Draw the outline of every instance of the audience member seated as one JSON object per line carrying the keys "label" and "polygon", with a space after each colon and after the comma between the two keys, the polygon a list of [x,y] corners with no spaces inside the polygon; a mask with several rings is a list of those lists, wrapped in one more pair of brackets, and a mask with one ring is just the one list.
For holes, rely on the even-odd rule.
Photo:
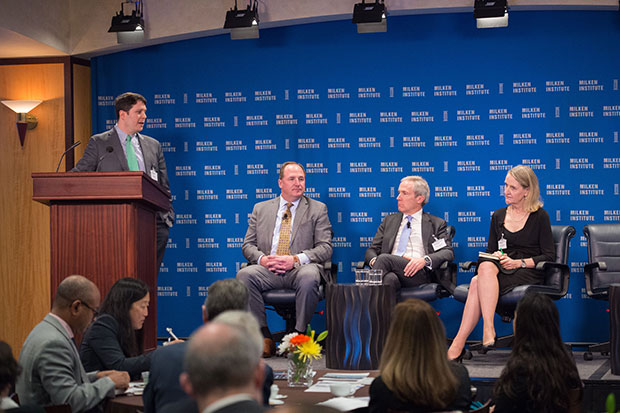
{"label": "audience member seated", "polygon": [[200,412],[221,413],[259,413],[265,410],[261,403],[265,364],[261,357],[263,349],[263,338],[256,320],[250,313],[244,311],[225,312],[213,321],[206,324],[194,333],[189,342],[184,365],[185,371],[180,378],[183,389],[196,400]]}
{"label": "audience member seated", "polygon": [[20,353],[19,362],[23,370],[17,381],[16,389],[21,404],[36,404],[44,406],[69,404],[74,413],[85,411],[95,408],[107,397],[113,397],[116,389],[125,390],[129,384],[129,377],[127,373],[113,370],[87,373],[80,360],[73,336],[83,333],[93,319],[100,302],[100,293],[96,285],[84,277],[77,275],[73,275],[64,279],[58,286],[51,311],[28,335]]}
{"label": "audience member seated", "polygon": [[[174,412],[199,412],[195,401],[184,392],[179,383],[179,377],[183,370],[183,363],[187,348],[187,341],[173,346],[168,346],[157,349],[152,355],[149,380],[143,395],[145,413],[163,412],[167,411]],[[216,282],[209,286],[208,293],[202,308],[202,319],[205,324],[225,311],[234,310],[247,310],[248,304],[248,290],[241,282],[235,279],[224,279]],[[268,404],[271,383],[273,385],[273,370],[266,365],[266,376],[263,391],[264,404]]]}
{"label": "audience member seated", "polygon": [[548,214],[541,205],[538,179],[530,167],[518,164],[508,171],[504,184],[504,196],[507,207],[499,209],[493,213],[486,252],[492,255],[495,259],[483,258],[479,259],[476,275],[471,280],[460,327],[448,351],[448,358],[461,360],[465,352],[465,342],[482,316],[483,322],[483,336],[482,343],[485,350],[495,349],[494,314],[500,294],[505,294],[517,286],[528,284],[543,284],[545,272],[534,268],[540,261],[555,261],[555,247]]}
{"label": "audience member seated", "polygon": [[0,409],[4,410],[19,407],[17,403],[10,398],[11,391],[19,374],[21,373],[21,369],[13,356],[11,348],[6,342],[0,340]]}
{"label": "audience member seated", "polygon": [[[515,333],[513,345],[509,360],[496,383],[494,391],[495,413],[517,412],[522,413],[533,412],[544,412],[551,413],[570,412],[574,404],[580,404],[582,392],[582,384],[572,356],[562,341],[561,336],[558,310],[552,300],[544,294],[529,293],[519,302],[513,324]],[[575,411],[580,411],[578,406]]]}
{"label": "audience member seated", "polygon": [[150,369],[150,354],[144,354],[143,325],[148,313],[148,308],[150,299],[148,286],[143,281],[133,278],[121,278],[113,285],[106,296],[96,319],[84,334],[80,348],[80,357],[86,371],[94,371],[112,369],[128,372],[132,380],[138,380],[142,372]]}
{"label": "audience member seated", "polygon": [[471,401],[470,378],[464,365],[447,360],[445,349],[446,338],[444,328],[434,309],[426,302],[414,298],[400,303],[395,308],[380,363],[380,375],[370,385],[370,395],[369,412],[374,413],[395,411],[422,412],[458,410],[468,411]]}

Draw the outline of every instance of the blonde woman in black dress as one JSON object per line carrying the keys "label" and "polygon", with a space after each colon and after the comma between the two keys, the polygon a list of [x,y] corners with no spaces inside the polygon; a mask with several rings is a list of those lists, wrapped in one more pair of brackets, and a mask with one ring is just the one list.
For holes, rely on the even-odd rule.
{"label": "blonde woman in black dress", "polygon": [[499,260],[479,260],[476,274],[471,281],[460,328],[448,351],[448,359],[461,359],[464,353],[464,347],[467,339],[481,317],[483,320],[483,334],[482,343],[487,348],[493,348],[495,342],[494,313],[499,296],[520,285],[544,283],[544,272],[534,269],[539,261],[555,261],[555,250],[549,217],[546,211],[542,208],[538,180],[531,168],[523,165],[517,165],[507,173],[504,184],[504,194],[507,207],[497,210],[493,213],[486,252],[495,255]]}

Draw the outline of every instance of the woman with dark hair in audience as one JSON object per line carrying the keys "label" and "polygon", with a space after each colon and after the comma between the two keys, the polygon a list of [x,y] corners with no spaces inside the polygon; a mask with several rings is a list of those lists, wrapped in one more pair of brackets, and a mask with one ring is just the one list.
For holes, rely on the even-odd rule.
{"label": "woman with dark hair in audience", "polygon": [[504,183],[504,196],[507,207],[496,210],[492,216],[486,252],[493,258],[479,258],[476,275],[471,280],[460,327],[448,351],[448,358],[460,361],[465,353],[464,347],[467,339],[482,316],[483,322],[483,332],[482,345],[488,350],[495,348],[494,314],[500,294],[505,294],[518,285],[533,284],[543,284],[545,272],[535,269],[536,265],[542,261],[555,261],[555,246],[548,214],[542,207],[538,179],[529,166],[517,165],[508,171]]}
{"label": "woman with dark hair in audience", "polygon": [[143,325],[148,312],[150,298],[148,286],[143,281],[133,278],[121,278],[113,285],[107,294],[100,308],[96,319],[84,334],[80,349],[80,357],[86,371],[105,370],[112,370],[127,371],[133,380],[140,378],[141,372],[150,370],[150,354],[144,354]]}
{"label": "woman with dark hair in audience", "polygon": [[9,397],[11,390],[14,386],[17,378],[21,372],[21,369],[17,362],[13,356],[11,348],[6,342],[0,340],[0,409],[5,410],[18,407],[18,404]]}
{"label": "woman with dark hair in audience", "polygon": [[518,304],[514,321],[514,341],[509,360],[496,383],[494,391],[495,413],[516,412],[558,413],[562,412],[579,411],[582,394],[582,384],[572,355],[563,343],[561,337],[558,310],[550,298],[542,294],[531,293],[526,295]]}
{"label": "woman with dark hair in audience", "polygon": [[397,305],[392,316],[392,320],[380,362],[380,375],[371,383],[370,392],[369,412],[405,411],[410,412],[423,412],[449,410],[468,410],[471,403],[470,379],[466,368],[462,365],[448,360],[445,351],[446,340],[444,328],[435,311],[428,303],[417,299],[410,299]]}
{"label": "woman with dark hair in audience", "polygon": [[11,391],[14,387],[16,381],[22,370],[17,361],[13,356],[11,347],[5,341],[0,341],[0,412],[21,413],[45,413],[44,407],[32,405],[19,406],[10,396]]}

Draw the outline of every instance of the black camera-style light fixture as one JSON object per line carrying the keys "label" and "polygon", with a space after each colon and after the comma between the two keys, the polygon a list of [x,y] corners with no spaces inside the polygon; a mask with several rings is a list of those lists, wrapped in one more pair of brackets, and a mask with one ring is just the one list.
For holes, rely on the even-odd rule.
{"label": "black camera-style light fixture", "polygon": [[235,0],[235,6],[231,10],[227,11],[224,29],[230,29],[230,35],[232,40],[245,39],[254,39],[259,38],[259,18],[258,13],[257,0],[252,3],[251,0],[246,9],[239,10],[237,6],[237,0]]}
{"label": "black camera-style light fixture", "polygon": [[383,0],[377,0],[373,3],[366,3],[365,0],[361,0],[363,1],[354,5],[352,23],[357,24],[357,33],[366,33],[387,32],[387,19],[386,21],[387,11]]}
{"label": "black camera-style light fixture", "polygon": [[474,5],[474,17],[476,20],[477,28],[483,28],[508,27],[508,19],[507,0],[475,0]]}
{"label": "black camera-style light fixture", "polygon": [[[116,15],[112,17],[112,22],[108,32],[113,32],[117,33],[117,42],[121,44],[124,43],[138,43],[144,41],[144,32],[145,26],[143,16],[143,0],[127,0],[121,4],[121,10]],[[128,4],[134,5],[134,8],[130,14],[125,14],[124,6]]]}

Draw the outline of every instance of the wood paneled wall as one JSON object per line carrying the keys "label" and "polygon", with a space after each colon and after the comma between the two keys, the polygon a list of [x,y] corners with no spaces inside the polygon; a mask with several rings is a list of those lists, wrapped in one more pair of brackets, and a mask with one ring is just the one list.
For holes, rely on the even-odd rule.
{"label": "wood paneled wall", "polygon": [[[23,148],[20,144],[16,126],[16,114],[3,105],[0,105],[0,230],[0,339],[10,344],[17,358],[23,342],[30,331],[50,309],[50,241],[49,208],[32,200],[32,172],[54,171],[61,155],[65,149],[65,92],[65,75],[70,62],[68,57],[66,63],[0,64],[0,100],[43,100],[41,104],[30,112],[38,118],[38,127],[27,132]],[[74,84],[80,108],[78,112],[80,134],[90,127],[90,67],[80,67],[79,85]],[[85,93],[89,97],[84,101]]]}

